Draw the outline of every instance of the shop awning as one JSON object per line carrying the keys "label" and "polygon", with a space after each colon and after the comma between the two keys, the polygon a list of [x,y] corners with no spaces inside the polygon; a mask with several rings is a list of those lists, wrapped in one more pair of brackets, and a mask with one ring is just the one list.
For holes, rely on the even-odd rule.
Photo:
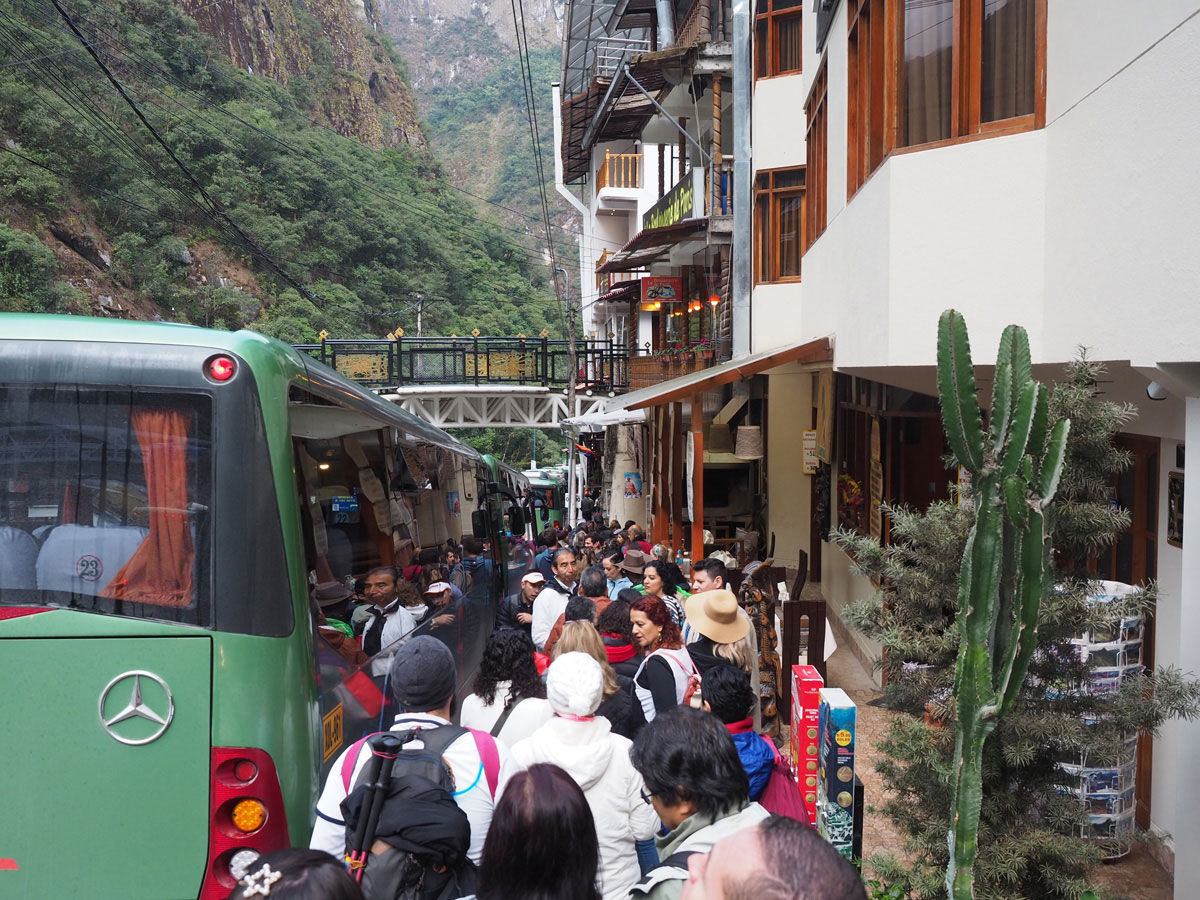
{"label": "shop awning", "polygon": [[637,410],[686,399],[692,396],[732,382],[743,380],[777,367],[791,363],[811,364],[832,363],[833,358],[831,341],[827,338],[820,338],[812,341],[790,345],[757,353],[704,369],[614,398],[606,406],[606,414],[620,409]]}
{"label": "shop awning", "polygon": [[602,431],[605,427],[614,425],[643,424],[646,420],[645,410],[607,409],[605,411],[563,419],[563,424],[574,426],[586,431]]}
{"label": "shop awning", "polygon": [[640,297],[641,279],[633,279],[622,283],[601,295],[594,301],[597,303],[608,303],[634,300]]}
{"label": "shop awning", "polygon": [[657,228],[643,229],[598,269],[598,273],[621,272],[636,270],[668,254],[671,248],[682,242],[701,238],[707,233],[708,218],[694,218]]}

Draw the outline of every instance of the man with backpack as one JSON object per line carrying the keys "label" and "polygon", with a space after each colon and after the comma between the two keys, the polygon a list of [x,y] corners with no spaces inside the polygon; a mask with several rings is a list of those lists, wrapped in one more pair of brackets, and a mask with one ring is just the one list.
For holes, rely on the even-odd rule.
{"label": "man with backpack", "polygon": [[[435,779],[429,778],[431,760],[445,769],[444,781],[452,787],[446,793],[466,816],[470,827],[470,841],[465,853],[472,863],[478,864],[497,797],[503,785],[516,770],[506,748],[488,735],[451,724],[457,679],[455,660],[444,643],[424,634],[409,641],[397,651],[391,663],[389,682],[393,697],[403,711],[396,716],[389,733],[407,740],[392,766],[392,785],[421,776],[435,784],[424,784],[427,793],[437,794]],[[316,806],[317,818],[309,845],[343,859],[347,851],[346,797],[355,793],[367,780],[374,751],[368,738],[349,746],[334,763]],[[403,797],[393,796],[384,804],[381,820],[404,820]],[[423,835],[446,843],[451,836]],[[418,861],[425,859],[420,852],[413,852]]]}

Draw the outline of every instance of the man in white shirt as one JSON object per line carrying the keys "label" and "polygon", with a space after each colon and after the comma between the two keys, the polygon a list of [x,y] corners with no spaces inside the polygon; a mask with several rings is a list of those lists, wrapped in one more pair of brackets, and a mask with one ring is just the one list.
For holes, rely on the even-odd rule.
{"label": "man in white shirt", "polygon": [[[412,639],[397,651],[391,663],[389,683],[394,698],[404,711],[396,716],[389,731],[427,730],[451,725],[457,676],[453,655],[443,643],[430,636],[422,635]],[[459,736],[447,746],[443,758],[451,771],[456,788],[453,798],[470,823],[471,837],[468,855],[477,865],[480,861],[484,842],[493,814],[495,799],[516,769],[506,748],[488,735],[481,735],[480,740],[492,742],[496,749],[499,772],[488,773],[475,737],[469,732]],[[316,806],[317,818],[310,841],[310,848],[322,850],[341,860],[345,855],[345,826],[340,806],[348,794],[342,772],[347,754],[357,748],[357,756],[349,782],[352,789],[364,764],[371,755],[370,747],[364,743],[346,749],[334,762]],[[406,743],[405,748],[420,749],[420,741]],[[496,779],[495,797],[489,784],[489,776]]]}
{"label": "man in white shirt", "polygon": [[533,612],[532,636],[535,645],[539,650],[543,647],[559,617],[565,612],[567,601],[575,591],[575,584],[577,564],[575,551],[569,548],[563,547],[555,551],[552,564],[553,578],[547,581],[545,586],[534,601]]}
{"label": "man in white shirt", "polygon": [[369,617],[362,633],[362,648],[370,656],[375,656],[383,649],[410,634],[416,628],[416,621],[410,612],[401,604],[398,592],[399,572],[394,566],[372,568],[365,580],[364,595],[372,604]]}

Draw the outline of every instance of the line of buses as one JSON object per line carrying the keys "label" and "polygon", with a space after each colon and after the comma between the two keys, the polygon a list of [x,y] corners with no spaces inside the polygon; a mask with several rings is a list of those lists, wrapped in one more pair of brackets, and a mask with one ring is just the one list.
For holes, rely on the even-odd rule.
{"label": "line of buses", "polygon": [[515,591],[531,557],[507,532],[523,533],[527,478],[368,392],[285,344],[251,332],[228,333],[175,325],[33,315],[0,315],[0,759],[0,897],[219,898],[230,893],[236,871],[260,852],[306,844],[323,772],[346,743],[387,725],[393,712],[376,672],[343,664],[316,639],[309,593],[317,577],[344,579],[391,561],[395,542],[408,538],[425,548],[472,533],[490,546],[491,575],[451,628],[436,631],[458,657],[462,689],[472,678],[501,596]]}

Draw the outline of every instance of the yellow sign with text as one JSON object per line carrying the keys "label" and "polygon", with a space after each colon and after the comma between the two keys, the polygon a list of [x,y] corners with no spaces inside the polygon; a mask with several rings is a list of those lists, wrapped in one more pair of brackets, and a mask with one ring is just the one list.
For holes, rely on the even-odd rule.
{"label": "yellow sign with text", "polygon": [[343,705],[340,703],[323,717],[323,761],[327,762],[341,748],[344,738]]}

